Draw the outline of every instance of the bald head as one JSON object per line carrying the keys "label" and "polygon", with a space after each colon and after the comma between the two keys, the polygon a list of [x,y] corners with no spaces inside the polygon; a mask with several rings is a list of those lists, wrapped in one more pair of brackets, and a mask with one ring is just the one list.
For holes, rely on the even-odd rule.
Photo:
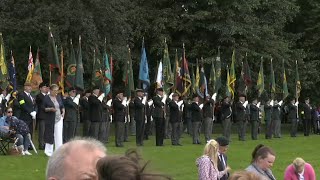
{"label": "bald head", "polygon": [[76,138],[63,145],[57,150],[53,154],[50,158],[48,162],[46,174],[46,178],[51,180],[64,179],[83,179],[87,178],[95,179],[97,176],[96,167],[96,163],[98,160],[106,155],[106,148],[101,142],[94,139],[88,138],[84,138],[80,139]]}

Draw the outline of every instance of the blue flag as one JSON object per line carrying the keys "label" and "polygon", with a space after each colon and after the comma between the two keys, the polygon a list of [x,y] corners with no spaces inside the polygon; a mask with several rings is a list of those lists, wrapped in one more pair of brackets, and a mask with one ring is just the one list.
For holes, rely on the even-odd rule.
{"label": "blue flag", "polygon": [[144,41],[142,42],[141,57],[139,73],[139,79],[142,83],[142,88],[145,90],[150,86],[149,71],[147,59],[146,55],[146,51],[144,45]]}
{"label": "blue flag", "polygon": [[104,70],[104,81],[105,95],[108,95],[109,94],[111,90],[111,86],[112,78],[111,69],[109,63],[109,59],[107,53],[105,52]]}

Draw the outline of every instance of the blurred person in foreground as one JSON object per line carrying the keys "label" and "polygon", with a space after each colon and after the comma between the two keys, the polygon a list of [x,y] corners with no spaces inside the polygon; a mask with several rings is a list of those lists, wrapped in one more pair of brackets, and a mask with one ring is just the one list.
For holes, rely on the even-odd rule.
{"label": "blurred person in foreground", "polygon": [[[222,136],[217,138],[216,137],[216,142],[217,141],[219,145],[218,156],[218,170],[221,171],[225,170],[226,169],[228,165],[227,161],[227,157],[226,155],[229,145],[229,141],[226,137]],[[222,180],[227,180],[229,176],[229,173],[228,173],[224,175],[219,179]]]}
{"label": "blurred person in foreground", "polygon": [[212,180],[219,179],[226,174],[231,170],[229,166],[226,167],[225,170],[221,171],[218,170],[218,155],[219,145],[217,141],[213,140],[209,140],[205,146],[203,155],[196,160],[196,164],[198,168],[198,179],[201,180]]}
{"label": "blurred person in foreground", "polygon": [[138,154],[135,150],[129,149],[124,156],[107,156],[103,158],[100,159],[97,163],[96,167],[98,172],[99,178],[99,180],[166,180],[171,180],[172,178],[168,176],[161,174],[155,174],[146,172],[145,170],[148,163],[142,164],[140,163],[141,159]]}
{"label": "blurred person in foreground", "polygon": [[51,156],[48,161],[46,172],[46,180],[61,180],[63,179],[68,180],[98,180],[98,176],[96,166],[98,160],[106,155],[106,149],[104,145],[99,141],[92,138],[87,138],[79,139],[75,138],[77,139],[72,139],[68,142],[64,144],[57,150]]}
{"label": "blurred person in foreground", "polygon": [[291,164],[286,168],[284,176],[284,180],[314,180],[316,179],[315,172],[311,164],[308,163],[303,160],[303,159],[299,157],[295,159],[292,164]]}
{"label": "blurred person in foreground", "polygon": [[252,153],[252,160],[251,165],[249,165],[246,169],[246,171],[252,172],[259,176],[259,179],[264,180],[276,180],[271,170],[271,166],[272,168],[274,161],[275,163],[275,154],[273,150],[269,147],[260,144],[258,145],[257,145]]}
{"label": "blurred person in foreground", "polygon": [[254,173],[246,171],[238,171],[234,173],[233,173],[229,180],[258,180],[259,178],[259,176]]}

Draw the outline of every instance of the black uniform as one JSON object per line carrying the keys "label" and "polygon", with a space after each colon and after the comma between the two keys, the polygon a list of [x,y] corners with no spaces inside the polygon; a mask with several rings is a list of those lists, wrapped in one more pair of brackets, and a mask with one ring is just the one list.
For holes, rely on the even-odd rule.
{"label": "black uniform", "polygon": [[135,118],[134,118],[136,122],[136,145],[138,146],[142,146],[143,144],[145,121],[145,106],[142,102],[142,98],[138,97],[137,96],[134,100],[135,110]]}
{"label": "black uniform", "polygon": [[96,95],[92,94],[94,95],[90,95],[88,99],[89,107],[89,115],[91,123],[90,122],[89,136],[99,140],[100,128],[102,120],[103,122],[102,111],[102,104],[101,102]]}
{"label": "black uniform", "polygon": [[211,139],[212,130],[213,126],[213,113],[214,101],[211,99],[207,100],[206,100],[203,107],[203,114],[204,128],[204,132],[205,140],[208,141]]}
{"label": "black uniform", "polygon": [[271,119],[272,111],[272,106],[268,104],[266,104],[265,106],[264,104],[265,119],[266,127],[265,138],[268,139],[272,138],[272,132],[274,125],[274,120]]}
{"label": "black uniform", "polygon": [[191,117],[193,129],[193,144],[200,144],[200,128],[202,120],[202,113],[201,109],[197,103],[195,102],[193,102],[190,107],[191,113],[192,119]]}
{"label": "black uniform", "polygon": [[232,112],[231,103],[229,102],[222,102],[221,106],[220,115],[221,120],[223,128],[223,136],[227,138],[229,140],[230,140],[231,128],[231,118]]}
{"label": "black uniform", "polygon": [[181,122],[181,116],[182,114],[178,105],[177,102],[173,101],[171,101],[169,102],[170,112],[170,116],[169,120],[171,124],[172,130],[171,135],[171,139],[172,145],[180,145],[179,138],[180,138],[180,134],[181,126],[180,128]]}
{"label": "black uniform", "polygon": [[[218,170],[221,171],[225,170],[228,165],[227,162],[227,156],[224,154],[219,154],[218,159]],[[227,180],[229,176],[229,173],[228,173],[224,175],[218,180]]]}
{"label": "black uniform", "polygon": [[82,99],[81,97],[79,104],[80,104],[81,112],[81,120],[83,123],[83,136],[89,136],[89,131],[91,122],[89,116],[89,104],[88,99],[85,95]]}
{"label": "black uniform", "polygon": [[41,108],[42,106],[43,100],[45,96],[45,95],[40,92],[36,97],[37,111],[36,120],[38,124],[38,137],[39,149],[44,149],[45,144],[44,140],[45,124],[45,118],[46,114],[43,108]]}
{"label": "black uniform", "polygon": [[165,123],[164,121],[165,113],[164,108],[165,104],[160,100],[162,100],[160,96],[158,95],[154,97],[153,98],[154,109],[153,114],[153,118],[155,122],[156,132],[156,146],[163,146],[164,134]]}
{"label": "black uniform", "polygon": [[297,106],[293,105],[295,104],[289,103],[288,106],[288,110],[289,110],[288,114],[288,118],[291,123],[291,133],[290,131],[291,137],[296,137],[297,135],[298,120],[297,113]]}
{"label": "black uniform", "polygon": [[116,131],[115,129],[115,142],[117,147],[123,147],[124,137],[124,132],[125,128],[124,124],[125,122],[126,108],[122,103],[120,99],[116,98],[113,101],[114,119]]}
{"label": "black uniform", "polygon": [[254,104],[250,104],[250,115],[251,131],[251,137],[253,140],[257,140],[258,131],[259,123],[259,108]]}
{"label": "black uniform", "polygon": [[304,103],[302,104],[301,105],[300,112],[302,121],[303,121],[304,136],[309,136],[310,131],[311,127],[311,121],[312,117],[311,114],[312,110],[312,106],[309,104]]}
{"label": "black uniform", "polygon": [[74,97],[66,97],[63,101],[65,109],[65,116],[63,126],[63,139],[65,143],[75,136],[76,126],[76,125],[78,118],[78,106],[73,100]]}
{"label": "black uniform", "polygon": [[34,111],[35,111],[35,102],[33,98],[30,94],[28,94],[25,92],[21,92],[20,94],[19,92],[18,98],[20,106],[21,111],[19,119],[25,121],[29,128],[31,136],[33,136],[33,125],[34,123],[31,115],[29,114]]}
{"label": "black uniform", "polygon": [[239,140],[244,141],[245,141],[246,125],[246,107],[244,107],[243,103],[239,101],[239,102],[236,103],[235,108],[235,117],[234,115],[235,121],[238,125],[238,132]]}
{"label": "black uniform", "polygon": [[280,138],[281,136],[281,109],[280,105],[277,104],[272,107],[272,119],[274,126],[274,137],[276,138]]}

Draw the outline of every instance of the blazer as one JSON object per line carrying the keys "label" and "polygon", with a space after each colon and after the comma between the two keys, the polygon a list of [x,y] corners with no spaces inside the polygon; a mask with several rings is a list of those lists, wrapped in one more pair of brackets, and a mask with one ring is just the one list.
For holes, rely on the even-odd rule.
{"label": "blazer", "polygon": [[113,113],[114,121],[117,122],[125,122],[126,108],[118,98],[115,98],[113,101],[113,105],[114,115]]}
{"label": "blazer", "polygon": [[90,120],[89,115],[89,110],[90,104],[89,106],[88,98],[84,97],[82,98],[81,98],[79,102],[81,110],[81,116],[83,123],[84,121],[88,121]]}
{"label": "blazer", "polygon": [[252,104],[250,104],[250,120],[253,121],[259,121],[259,109],[256,105]]}
{"label": "blazer", "polygon": [[134,102],[134,107],[135,111],[134,115],[135,121],[144,121],[145,115],[145,106],[142,102],[142,99],[138,98],[140,97],[135,97]]}
{"label": "blazer", "polygon": [[302,119],[311,120],[311,116],[312,106],[305,104],[307,103],[302,103],[300,108],[299,106],[301,117]]}
{"label": "blazer", "polygon": [[241,121],[245,121],[246,110],[246,106],[245,108],[242,103],[240,101],[236,103],[235,106],[235,121],[237,122]]}
{"label": "blazer", "polygon": [[[53,144],[54,140],[54,132],[55,116],[55,112],[45,112],[45,126],[44,141],[49,144]],[[47,96],[45,96],[43,100],[42,107],[43,109],[48,108],[53,108],[55,107],[54,104],[50,98],[48,94]],[[59,104],[59,106],[60,110],[64,109],[64,106],[61,97],[58,95],[56,98]]]}
{"label": "blazer", "polygon": [[[225,169],[228,165],[227,160],[227,156],[225,154],[221,154],[223,157],[225,162],[225,166],[223,163],[220,158],[219,156],[218,159],[218,165],[217,163],[218,167],[217,165],[219,171],[221,171],[225,170]],[[219,179],[222,180],[227,180],[229,176],[229,173],[228,173],[224,175]]]}
{"label": "blazer", "polygon": [[32,116],[29,114],[34,111],[35,111],[35,105],[33,99],[32,99],[24,92],[20,92],[18,96],[18,100],[20,105],[20,108],[21,110],[19,119],[26,121],[32,121]]}
{"label": "blazer", "polygon": [[75,102],[74,104],[72,97],[65,97],[67,98],[63,99],[63,103],[65,108],[65,114],[64,121],[66,121],[77,122],[78,116],[78,106]]}
{"label": "blazer", "polygon": [[179,109],[179,107],[175,101],[171,101],[169,102],[170,114],[169,119],[171,123],[173,123],[180,122],[181,120],[181,113]]}
{"label": "blazer", "polygon": [[288,119],[297,119],[297,107],[291,103],[289,103],[288,106],[288,111],[289,109],[288,115]]}
{"label": "blazer", "polygon": [[202,120],[202,115],[201,110],[199,106],[196,102],[193,102],[191,105],[190,110],[191,108],[192,116],[191,121],[194,122],[201,122]]}
{"label": "blazer", "polygon": [[164,108],[165,104],[160,100],[162,100],[160,96],[157,95],[153,97],[153,103],[154,107],[153,116],[155,118],[164,118]]}
{"label": "blazer", "polygon": [[203,108],[203,117],[206,118],[206,117],[213,118],[213,110],[214,102],[211,98],[209,101],[205,101]]}
{"label": "blazer", "polygon": [[281,107],[277,104],[278,105],[274,105],[272,108],[272,120],[276,121],[280,121],[281,120],[280,116],[281,118],[281,108],[280,110]]}
{"label": "blazer", "polygon": [[37,109],[37,113],[36,118],[39,119],[43,120],[45,117],[46,116],[45,111],[42,107],[43,100],[45,96],[46,95],[44,95],[40,92],[41,93],[37,94],[35,101],[36,101]]}
{"label": "blazer", "polygon": [[230,118],[232,114],[231,103],[223,102],[222,101],[220,113],[221,117],[220,116],[221,120],[225,120],[226,118]]}
{"label": "blazer", "polygon": [[271,121],[272,109],[273,109],[272,106],[268,105],[264,105],[265,119],[265,121]]}
{"label": "blazer", "polygon": [[88,99],[89,107],[89,113],[90,121],[93,122],[101,122],[102,120],[102,104],[100,100],[99,100],[97,96],[93,95],[90,95]]}

